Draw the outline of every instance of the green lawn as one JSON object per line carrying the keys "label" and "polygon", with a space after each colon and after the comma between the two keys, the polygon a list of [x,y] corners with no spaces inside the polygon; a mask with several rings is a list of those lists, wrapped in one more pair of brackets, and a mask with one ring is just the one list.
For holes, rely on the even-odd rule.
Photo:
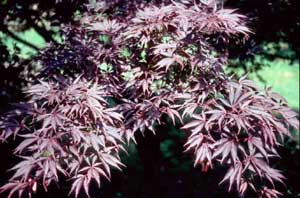
{"label": "green lawn", "polygon": [[[253,61],[249,61],[245,63],[247,68],[250,73],[248,73],[248,78],[255,81],[259,85],[262,87],[271,86],[273,91],[276,92],[285,97],[291,107],[298,110],[299,108],[299,61],[292,62],[287,59],[282,59],[278,58],[273,60],[270,60],[260,55],[256,55]],[[226,67],[225,69],[226,73],[234,73],[238,77],[244,76],[244,71],[242,68],[238,68]],[[237,60],[233,60],[232,64],[236,65],[241,64]],[[260,65],[259,69],[254,69],[256,65]]]}
{"label": "green lawn", "polygon": [[[271,86],[275,92],[279,93],[286,98],[290,106],[296,109],[299,109],[299,62],[295,62],[291,64],[289,60],[275,60],[271,62],[271,66],[265,66],[255,74],[256,73],[252,73],[248,76],[262,86]],[[258,75],[266,82],[261,82],[257,75]]]}

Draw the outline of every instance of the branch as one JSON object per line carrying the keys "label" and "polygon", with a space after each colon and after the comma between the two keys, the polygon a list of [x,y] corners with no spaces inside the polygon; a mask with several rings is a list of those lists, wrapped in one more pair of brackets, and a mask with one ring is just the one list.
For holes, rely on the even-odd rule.
{"label": "branch", "polygon": [[4,28],[1,28],[3,32],[11,37],[17,41],[37,51],[39,51],[39,48],[33,44],[21,38],[17,35],[9,30],[7,27],[2,27]]}

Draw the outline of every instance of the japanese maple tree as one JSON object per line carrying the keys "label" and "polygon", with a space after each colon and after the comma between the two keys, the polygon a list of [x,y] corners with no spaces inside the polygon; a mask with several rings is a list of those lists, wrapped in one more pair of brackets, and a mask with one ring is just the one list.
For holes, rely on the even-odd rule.
{"label": "japanese maple tree", "polygon": [[227,183],[229,191],[233,189],[242,195],[250,191],[256,192],[258,197],[277,197],[281,195],[275,188],[275,182],[284,183],[284,177],[280,171],[271,167],[269,159],[279,157],[276,150],[289,134],[289,128],[299,129],[298,115],[288,107],[284,98],[272,92],[270,88],[262,89],[245,77],[237,80],[224,74],[223,67],[227,61],[227,47],[248,38],[251,32],[246,26],[246,17],[231,9],[225,9],[218,1],[166,0],[145,2],[141,0],[129,1],[113,0],[109,1],[96,1],[86,6],[86,11],[76,18],[76,23],[62,26],[64,42],[59,44],[50,44],[33,59],[31,64],[42,65],[36,77],[30,79],[30,84],[26,90],[28,100],[17,104],[1,118],[1,140],[5,142],[17,137],[23,140],[15,150],[14,154],[20,157],[20,162],[10,169],[15,172],[10,180],[1,188],[1,192],[9,191],[8,197],[30,195],[42,186],[46,192],[51,183],[58,183],[61,175],[71,180],[70,193],[77,197],[82,189],[89,198],[89,188],[92,181],[100,186],[102,179],[111,179],[111,166],[121,170],[125,165],[121,162],[119,151],[124,150],[124,144],[135,141],[135,133],[142,133],[146,130],[156,131],[156,124],[162,124],[162,115],[169,117],[173,124],[177,123],[188,135],[185,149],[195,155],[195,166],[201,167],[203,172],[222,164],[229,169],[220,183]]}

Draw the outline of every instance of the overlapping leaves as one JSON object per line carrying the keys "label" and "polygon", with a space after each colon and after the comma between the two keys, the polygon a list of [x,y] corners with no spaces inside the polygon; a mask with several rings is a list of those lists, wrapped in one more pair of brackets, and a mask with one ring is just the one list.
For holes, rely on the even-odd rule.
{"label": "overlapping leaves", "polygon": [[[274,189],[274,181],[283,182],[284,178],[280,172],[269,165],[271,159],[278,156],[276,149],[289,131],[290,127],[299,128],[297,114],[287,107],[284,99],[270,90],[261,90],[253,82],[243,78],[237,82],[227,77],[221,67],[226,63],[227,55],[216,49],[213,42],[219,39],[229,42],[230,38],[241,36],[247,38],[250,31],[245,25],[246,18],[234,10],[220,8],[218,1],[194,1],[190,0],[178,1],[165,0],[148,3],[137,1],[95,1],[87,6],[87,11],[77,23],[64,27],[64,44],[50,45],[35,58],[43,67],[34,84],[27,91],[28,101],[19,105],[1,118],[1,141],[8,141],[10,137],[17,137],[23,140],[15,150],[15,154],[21,157],[21,162],[12,168],[15,173],[7,184],[1,187],[1,191],[9,191],[9,198],[18,192],[19,198],[25,193],[36,192],[40,183],[46,191],[51,183],[58,183],[61,175],[72,180],[70,193],[78,197],[82,190],[89,197],[89,185],[94,182],[100,186],[102,178],[111,179],[110,167],[121,169],[123,165],[120,161],[119,152],[123,147],[124,140],[135,142],[135,133],[150,130],[155,133],[155,124],[162,124],[162,118],[165,114],[174,125],[186,122],[182,128],[190,133],[186,143],[186,151],[192,151],[195,156],[195,166],[200,164],[204,172],[218,164],[229,168],[221,183],[228,182],[230,191],[234,186],[241,195],[252,189],[261,197],[276,197],[281,194]],[[266,186],[260,186],[255,183],[257,178],[266,180]]]}

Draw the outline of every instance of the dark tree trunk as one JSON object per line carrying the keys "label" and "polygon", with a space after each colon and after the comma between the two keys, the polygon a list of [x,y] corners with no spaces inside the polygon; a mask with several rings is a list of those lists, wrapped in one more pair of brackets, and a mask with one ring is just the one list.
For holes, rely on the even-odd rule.
{"label": "dark tree trunk", "polygon": [[140,159],[144,170],[143,173],[143,177],[142,182],[138,185],[140,185],[140,191],[138,197],[161,197],[160,182],[160,171],[162,163],[162,154],[160,150],[160,144],[162,140],[162,136],[161,133],[153,134],[153,132],[146,130],[144,133],[144,135],[138,131],[135,136],[137,143],[137,148]]}

